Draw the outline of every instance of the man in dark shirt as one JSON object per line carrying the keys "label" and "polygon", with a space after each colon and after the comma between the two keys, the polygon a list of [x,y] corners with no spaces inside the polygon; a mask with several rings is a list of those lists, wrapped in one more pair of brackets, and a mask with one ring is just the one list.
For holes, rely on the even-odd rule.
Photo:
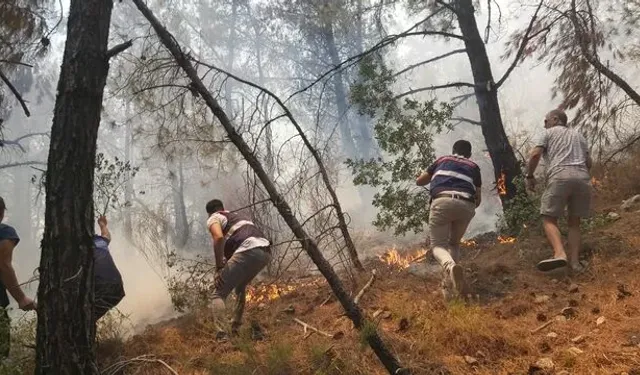
{"label": "man in dark shirt", "polygon": [[471,153],[471,144],[465,140],[459,140],[453,144],[453,154],[439,158],[423,173],[418,177],[416,182],[419,187],[430,183],[431,204],[429,214],[429,224],[430,240],[433,254],[444,270],[443,287],[443,295],[448,299],[451,295],[451,288],[459,296],[464,288],[464,272],[461,266],[456,263],[459,259],[459,244],[481,201],[481,176],[480,169],[473,161],[469,160]]}
{"label": "man in dark shirt", "polygon": [[10,348],[10,321],[6,309],[9,304],[7,292],[18,302],[19,308],[25,311],[34,310],[37,304],[30,298],[26,296],[19,285],[15,271],[12,264],[12,257],[14,249],[21,240],[13,227],[2,223],[6,207],[4,200],[0,196],[0,361],[8,356]]}
{"label": "man in dark shirt", "polygon": [[109,251],[108,247],[111,240],[111,236],[107,224],[107,220],[105,216],[101,216],[98,220],[98,224],[100,228],[100,235],[94,235],[94,259],[95,293],[94,320],[96,322],[107,313],[110,309],[114,307],[124,298],[125,294],[121,275],[117,268]]}

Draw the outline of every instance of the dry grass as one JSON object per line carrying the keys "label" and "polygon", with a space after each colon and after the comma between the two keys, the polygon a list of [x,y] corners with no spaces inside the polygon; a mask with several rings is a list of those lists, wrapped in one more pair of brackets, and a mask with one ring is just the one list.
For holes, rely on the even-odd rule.
{"label": "dry grass", "polygon": [[[403,270],[391,269],[374,260],[367,265],[378,268],[378,278],[361,300],[360,305],[406,367],[414,368],[414,374],[470,374],[528,374],[530,365],[543,356],[554,360],[556,371],[565,370],[572,374],[618,374],[640,368],[640,347],[629,345],[632,336],[640,337],[640,281],[639,277],[640,213],[623,213],[619,221],[595,229],[585,237],[585,245],[591,264],[588,272],[573,279],[560,272],[550,276],[536,273],[534,263],[549,254],[548,245],[537,232],[512,244],[483,243],[467,251],[465,262],[473,293],[479,294],[479,302],[445,304],[440,296],[437,277],[418,278]],[[251,341],[249,323],[244,327],[240,338],[226,343],[216,343],[211,327],[203,317],[188,316],[154,327],[128,341],[120,353],[125,359],[151,354],[167,363],[180,374],[252,374],[277,375],[300,374],[382,374],[386,373],[370,350],[361,343],[361,338],[335,301],[320,306],[329,293],[327,285],[305,287],[270,303],[263,310],[254,304],[249,307],[246,317],[258,321],[266,335],[265,341]],[[344,334],[340,339],[332,339],[315,334],[305,338],[302,327],[292,321],[294,316],[326,332]],[[127,374],[169,374],[157,363],[143,363],[128,368]],[[554,321],[550,326],[534,334],[529,331],[552,319],[566,306],[574,306],[576,313],[571,319]],[[634,295],[618,298],[618,284],[622,284]],[[370,276],[363,273],[353,291],[354,296]],[[376,310],[390,311],[389,319],[372,318]],[[472,368],[463,357],[472,356],[478,360]],[[582,354],[571,354],[566,350],[575,346],[582,350]],[[572,282],[579,286],[578,293],[570,293],[569,286]],[[607,319],[603,325],[596,327],[596,321],[601,315]],[[585,341],[576,344],[570,340],[582,334]],[[296,309],[294,315],[283,312],[290,304]],[[549,296],[548,302],[536,303],[536,297]],[[399,329],[402,320],[409,323],[406,329]],[[553,331],[558,337],[547,337]]]}

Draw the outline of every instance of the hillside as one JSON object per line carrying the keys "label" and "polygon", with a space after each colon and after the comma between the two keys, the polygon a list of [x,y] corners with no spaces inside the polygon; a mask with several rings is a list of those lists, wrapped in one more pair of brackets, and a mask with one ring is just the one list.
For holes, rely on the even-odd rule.
{"label": "hillside", "polygon": [[[584,274],[571,278],[561,272],[550,275],[538,273],[533,265],[550,254],[545,239],[537,230],[518,238],[498,239],[492,234],[465,244],[465,264],[473,295],[472,302],[445,305],[439,292],[439,275],[422,266],[406,265],[421,247],[399,249],[399,258],[370,259],[366,264],[368,270],[377,269],[377,278],[360,300],[360,305],[380,330],[403,365],[420,374],[640,374],[640,280],[639,276],[640,212],[620,212],[617,220],[604,219],[614,206],[599,202],[599,214],[584,237],[584,255],[591,265]],[[329,287],[321,281],[309,278],[280,284],[281,297],[271,289],[263,289],[263,300],[250,303],[245,317],[256,322],[265,338],[254,341],[257,329],[246,322],[240,338],[222,343],[216,342],[214,331],[203,315],[189,315],[148,328],[124,343],[100,343],[100,360],[106,374],[371,374],[386,374],[385,370],[359,336],[335,299],[328,299]],[[362,274],[350,287],[355,295],[370,278],[370,274]],[[306,332],[294,317],[328,334]]]}

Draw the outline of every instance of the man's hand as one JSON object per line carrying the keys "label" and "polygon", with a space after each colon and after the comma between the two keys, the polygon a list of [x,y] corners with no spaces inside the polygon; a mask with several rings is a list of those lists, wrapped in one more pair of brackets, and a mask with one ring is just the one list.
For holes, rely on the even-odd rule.
{"label": "man's hand", "polygon": [[527,177],[526,180],[526,189],[531,192],[535,192],[536,184],[536,179],[533,177]]}
{"label": "man's hand", "polygon": [[222,273],[222,269],[217,269],[214,278],[214,286],[217,290],[218,289],[222,288],[223,284],[223,281],[221,273]]}
{"label": "man's hand", "polygon": [[26,311],[34,310],[37,308],[37,304],[34,300],[30,298],[25,296],[21,301],[18,301],[19,307],[21,310]]}
{"label": "man's hand", "polygon": [[108,223],[107,220],[106,216],[102,215],[98,218],[98,225],[101,227],[106,227]]}

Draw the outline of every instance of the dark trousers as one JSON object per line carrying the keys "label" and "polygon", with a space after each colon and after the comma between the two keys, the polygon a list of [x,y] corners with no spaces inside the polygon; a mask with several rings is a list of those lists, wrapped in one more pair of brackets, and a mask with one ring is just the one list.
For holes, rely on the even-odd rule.
{"label": "dark trousers", "polygon": [[7,312],[4,308],[0,307],[0,361],[4,360],[9,356],[10,348],[10,319]]}
{"label": "dark trousers", "polygon": [[114,307],[124,298],[125,294],[122,284],[104,284],[96,283],[95,288],[95,302],[93,315],[94,319],[94,322],[96,322],[105,315],[108,311]]}

